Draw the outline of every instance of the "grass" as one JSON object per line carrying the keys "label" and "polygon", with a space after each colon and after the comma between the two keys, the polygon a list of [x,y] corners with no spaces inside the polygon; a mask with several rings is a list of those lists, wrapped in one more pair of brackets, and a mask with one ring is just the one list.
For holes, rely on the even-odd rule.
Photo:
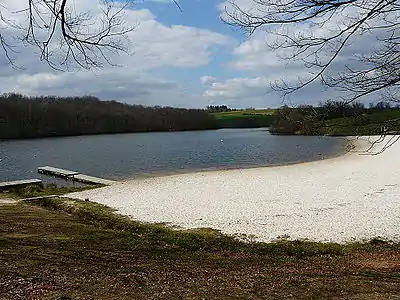
{"label": "grass", "polygon": [[67,187],[60,187],[55,184],[49,184],[45,186],[32,185],[21,188],[15,188],[10,190],[8,194],[8,198],[27,198],[40,197],[58,195],[63,195],[69,193],[82,191],[84,190],[98,188],[103,186],[101,185],[89,185],[85,186]]}
{"label": "grass", "polygon": [[266,127],[271,126],[274,116],[273,118],[274,109],[265,109],[263,110],[255,110],[233,111],[212,113],[216,118],[218,122],[219,127],[223,128],[252,127]]}
{"label": "grass", "polygon": [[213,113],[214,116],[221,119],[231,117],[245,117],[251,115],[256,115],[261,116],[272,115],[275,111],[275,109],[259,109],[257,110],[247,110],[235,111],[219,112]]}
{"label": "grass", "polygon": [[370,110],[369,112],[359,116],[343,117],[320,121],[315,121],[314,128],[316,129],[316,133],[320,135],[342,136],[357,135],[378,135],[382,133],[382,128],[386,126],[387,133],[394,134],[400,134],[400,109],[389,109],[387,110]]}
{"label": "grass", "polygon": [[[118,230],[146,236],[146,242],[144,248],[150,246],[146,243],[151,243],[151,248],[156,249],[158,244],[171,246],[174,252],[178,249],[186,251],[196,251],[198,250],[211,252],[216,251],[237,251],[245,253],[276,256],[277,255],[284,255],[300,257],[322,254],[341,254],[343,249],[336,244],[330,243],[318,243],[302,241],[290,242],[284,240],[274,243],[246,243],[211,229],[183,230],[175,230],[161,225],[145,224],[133,221],[126,217],[115,213],[113,209],[107,207],[100,204],[73,200],[67,200],[55,198],[45,198],[45,199],[26,201],[26,203],[43,207],[56,211],[61,211],[78,216],[79,218],[96,226],[105,227],[109,229]],[[140,245],[142,238],[136,244]]]}
{"label": "grass", "polygon": [[400,110],[396,109],[392,109],[390,110],[373,112],[369,114],[365,114],[357,117],[349,117],[337,118],[326,121],[322,129],[322,133],[332,135],[369,135],[380,134],[383,126],[386,126],[388,131],[396,134],[400,133]]}
{"label": "grass", "polygon": [[96,203],[54,198],[48,198],[0,206],[0,299],[152,299],[321,299],[325,298],[368,299],[383,299],[400,293],[400,245],[376,239],[368,243],[357,243],[346,245],[300,241],[282,241],[275,243],[246,243],[211,229],[195,230],[175,230],[158,225],[139,223],[117,214],[112,209]]}

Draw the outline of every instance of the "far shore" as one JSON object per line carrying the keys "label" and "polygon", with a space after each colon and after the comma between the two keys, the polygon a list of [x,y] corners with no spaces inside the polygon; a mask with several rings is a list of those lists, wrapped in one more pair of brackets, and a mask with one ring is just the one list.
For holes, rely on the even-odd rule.
{"label": "far shore", "polygon": [[[101,203],[116,209],[121,213],[143,222],[162,223],[185,228],[213,228],[244,239],[263,241],[273,241],[281,239],[295,239],[342,243],[367,240],[378,237],[389,240],[400,241],[400,217],[400,162],[399,158],[400,144],[396,143],[379,155],[363,155],[368,147],[367,137],[349,139],[356,146],[346,154],[327,159],[290,165],[213,171],[146,178],[139,180],[132,180],[111,186],[67,195],[72,198],[85,199]],[[378,143],[372,151],[379,151],[384,143]]]}

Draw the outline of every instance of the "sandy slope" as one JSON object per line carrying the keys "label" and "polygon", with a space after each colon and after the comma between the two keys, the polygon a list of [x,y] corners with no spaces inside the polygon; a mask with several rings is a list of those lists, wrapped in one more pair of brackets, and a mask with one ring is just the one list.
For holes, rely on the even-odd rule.
{"label": "sandy slope", "polygon": [[[383,153],[375,156],[363,155],[356,151],[340,157],[308,163],[286,166],[195,173],[153,178],[126,182],[100,189],[71,194],[68,196],[82,199],[86,198],[116,208],[122,213],[141,221],[169,223],[187,228],[198,227],[211,227],[229,234],[244,234],[252,236],[261,241],[271,241],[280,237],[341,242],[374,238],[378,236],[393,240],[400,240],[400,141]],[[356,144],[365,147],[365,141]]]}

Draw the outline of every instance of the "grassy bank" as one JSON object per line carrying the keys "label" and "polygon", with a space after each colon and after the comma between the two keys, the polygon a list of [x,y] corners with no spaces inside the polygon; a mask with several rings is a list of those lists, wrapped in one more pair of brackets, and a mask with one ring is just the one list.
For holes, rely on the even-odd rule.
{"label": "grassy bank", "polygon": [[[270,131],[275,134],[319,135],[343,136],[366,135],[395,134],[400,134],[400,108],[363,108],[356,105],[358,104],[341,106],[340,103],[331,102],[331,103],[321,107],[313,107],[309,106],[292,108],[288,107],[283,107],[275,111],[274,115],[275,119]],[[329,107],[330,104],[337,105],[333,108]]]}
{"label": "grassy bank", "polygon": [[21,199],[30,198],[51,196],[56,195],[63,195],[69,193],[77,192],[85,190],[98,188],[104,186],[99,184],[95,185],[85,185],[81,186],[69,187],[58,186],[55,184],[47,184],[46,186],[42,186],[34,185],[28,186],[21,188],[13,188],[7,193],[0,193],[0,200],[3,195],[4,198],[7,194],[7,197],[15,199]]}
{"label": "grassy bank", "polygon": [[337,118],[321,122],[321,133],[323,134],[336,136],[359,135],[376,135],[381,134],[383,129],[392,134],[400,134],[400,109],[387,109],[389,110],[373,111],[369,113],[358,116]]}
{"label": "grassy bank", "polygon": [[194,230],[173,230],[159,225],[139,223],[114,213],[110,208],[94,203],[66,199],[49,198],[0,206],[0,299],[203,299],[225,299],[230,298],[253,299],[319,299],[323,298],[374,299],[388,298],[400,294],[400,245],[376,240],[369,243],[342,245],[307,242],[245,243],[210,229]]}

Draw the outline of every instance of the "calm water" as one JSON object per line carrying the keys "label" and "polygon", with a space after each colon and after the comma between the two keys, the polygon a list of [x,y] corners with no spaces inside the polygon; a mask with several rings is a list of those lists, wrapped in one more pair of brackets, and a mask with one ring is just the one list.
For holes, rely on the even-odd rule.
{"label": "calm water", "polygon": [[344,148],[344,140],[339,138],[292,136],[271,136],[266,129],[221,129],[223,130],[188,132],[146,133],[88,136],[9,141],[0,141],[0,181],[36,178],[48,179],[48,177],[37,174],[37,167],[47,165],[78,171],[85,174],[113,179],[127,179],[152,174],[176,172],[184,172],[194,170],[230,168],[252,166],[263,166],[314,160],[341,152]]}

